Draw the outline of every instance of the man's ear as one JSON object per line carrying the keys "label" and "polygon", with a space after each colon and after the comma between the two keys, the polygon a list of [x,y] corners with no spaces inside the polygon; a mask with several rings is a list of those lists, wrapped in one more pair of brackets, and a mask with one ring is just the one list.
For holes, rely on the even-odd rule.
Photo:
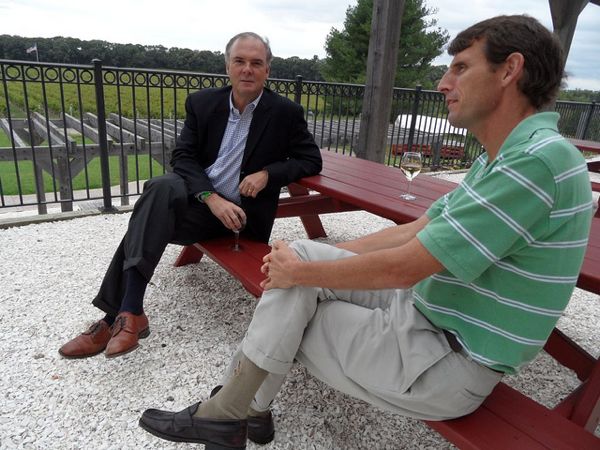
{"label": "man's ear", "polygon": [[505,86],[513,82],[518,82],[521,77],[522,77],[524,68],[524,57],[521,53],[517,52],[512,52],[506,59],[502,68],[503,72],[502,83]]}

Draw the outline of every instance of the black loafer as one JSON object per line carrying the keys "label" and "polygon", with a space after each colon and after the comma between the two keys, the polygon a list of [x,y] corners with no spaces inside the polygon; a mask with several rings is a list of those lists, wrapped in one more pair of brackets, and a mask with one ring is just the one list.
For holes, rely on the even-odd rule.
{"label": "black loafer", "polygon": [[[270,410],[266,416],[247,416],[247,431],[248,439],[255,443],[263,445],[271,442],[274,438],[274,421]],[[210,397],[213,397],[222,387],[222,385],[217,385],[211,392]]]}
{"label": "black loafer", "polygon": [[258,444],[269,444],[274,438],[274,425],[271,411],[269,410],[267,415],[263,416],[247,416],[247,429],[248,439]]}
{"label": "black loafer", "polygon": [[206,450],[214,450],[237,449],[242,450],[246,448],[247,420],[225,419],[206,419],[193,416],[201,403],[199,402],[179,412],[173,412],[150,409],[145,411],[139,421],[139,425],[145,430],[154,435],[163,439],[176,442],[203,443]]}

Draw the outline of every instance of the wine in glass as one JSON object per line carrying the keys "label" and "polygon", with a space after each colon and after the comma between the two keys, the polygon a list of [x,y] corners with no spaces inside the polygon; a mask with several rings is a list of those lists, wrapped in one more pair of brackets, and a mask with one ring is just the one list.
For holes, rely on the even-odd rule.
{"label": "wine in glass", "polygon": [[404,152],[401,159],[401,169],[404,174],[408,180],[408,186],[407,193],[401,195],[401,198],[408,200],[414,200],[417,198],[410,193],[411,189],[411,183],[414,178],[419,174],[422,169],[422,160],[420,152]]}

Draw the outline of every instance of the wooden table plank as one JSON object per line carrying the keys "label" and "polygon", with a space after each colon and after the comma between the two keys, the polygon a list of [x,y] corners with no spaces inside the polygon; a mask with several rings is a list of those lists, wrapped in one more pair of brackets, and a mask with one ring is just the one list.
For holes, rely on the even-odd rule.
{"label": "wooden table plank", "polygon": [[600,142],[571,138],[567,139],[576,147],[581,151],[585,151],[589,152],[598,153],[600,154]]}

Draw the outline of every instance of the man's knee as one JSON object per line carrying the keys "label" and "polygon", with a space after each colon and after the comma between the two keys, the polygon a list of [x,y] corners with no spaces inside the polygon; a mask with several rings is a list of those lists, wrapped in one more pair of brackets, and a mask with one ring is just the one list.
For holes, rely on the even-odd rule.
{"label": "man's knee", "polygon": [[306,261],[327,260],[333,260],[355,255],[352,252],[338,248],[329,244],[318,242],[308,239],[301,239],[292,242],[290,246],[302,260]]}
{"label": "man's knee", "polygon": [[154,211],[156,205],[164,205],[164,207],[178,211],[183,211],[187,207],[188,201],[187,190],[183,178],[175,174],[170,173],[147,180],[144,184],[144,189],[140,198],[136,203],[134,207],[134,211],[147,208],[152,204],[150,211]]}
{"label": "man's knee", "polygon": [[144,187],[143,192],[154,190],[172,190],[181,192],[185,192],[185,183],[182,177],[176,174],[172,173],[168,173],[166,174],[152,178],[146,181],[143,186]]}

